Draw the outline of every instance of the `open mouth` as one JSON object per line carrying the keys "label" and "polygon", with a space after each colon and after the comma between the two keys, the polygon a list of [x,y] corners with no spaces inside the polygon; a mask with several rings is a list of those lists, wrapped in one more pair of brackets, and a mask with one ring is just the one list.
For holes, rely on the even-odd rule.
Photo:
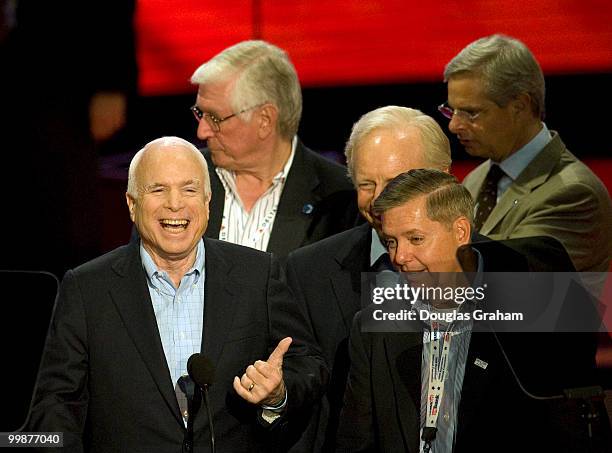
{"label": "open mouth", "polygon": [[189,226],[190,221],[186,219],[162,219],[158,221],[162,227],[166,230],[175,232],[184,230]]}

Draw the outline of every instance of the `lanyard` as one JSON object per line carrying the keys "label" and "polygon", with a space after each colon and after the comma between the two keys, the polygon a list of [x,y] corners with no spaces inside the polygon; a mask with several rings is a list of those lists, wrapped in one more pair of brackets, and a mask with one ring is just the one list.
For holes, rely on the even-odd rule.
{"label": "lanyard", "polygon": [[424,449],[425,453],[429,452],[431,447],[431,443],[435,438],[438,417],[442,400],[444,395],[445,383],[448,373],[448,358],[453,334],[450,330],[442,334],[438,329],[439,324],[433,321],[430,333],[430,359],[428,389],[426,404],[426,414],[425,427],[423,431]]}
{"label": "lanyard", "polygon": [[[272,225],[278,208],[278,202],[276,202],[273,207],[264,217],[259,225],[251,235],[249,239],[246,243],[242,241],[240,243],[244,245],[248,245],[254,247],[267,231],[271,230]],[[222,223],[218,238],[223,241],[227,241],[228,231],[228,220],[225,214],[222,219]],[[226,193],[226,204],[231,196]]]}

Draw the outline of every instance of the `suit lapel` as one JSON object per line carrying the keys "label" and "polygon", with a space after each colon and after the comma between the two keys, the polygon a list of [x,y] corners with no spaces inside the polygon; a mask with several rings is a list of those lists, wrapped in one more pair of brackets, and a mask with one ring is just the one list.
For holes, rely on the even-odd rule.
{"label": "suit lapel", "polygon": [[474,415],[479,411],[479,407],[483,404],[491,404],[491,401],[483,401],[483,396],[487,394],[486,390],[492,375],[500,372],[496,368],[500,367],[498,356],[495,352],[497,346],[496,342],[491,333],[485,332],[473,332],[471,337],[467,360],[465,366],[465,371],[458,413],[457,438],[456,445],[459,444],[468,426],[476,420]]}
{"label": "suit lapel", "polygon": [[139,252],[139,242],[134,242],[128,248],[125,255],[114,264],[113,268],[117,277],[111,286],[110,294],[113,301],[129,335],[138,350],[158,389],[165,401],[179,423],[183,426],[183,422],[180,413],[163,348],[148,288],[146,282],[146,275],[141,263]]}
{"label": "suit lapel", "polygon": [[224,344],[223,338],[226,327],[233,316],[238,304],[234,299],[233,287],[241,284],[232,280],[232,271],[233,263],[227,260],[223,253],[218,242],[210,239],[205,239],[206,273],[205,278],[204,327],[201,350],[203,354],[207,355],[214,364],[218,363]]}
{"label": "suit lapel", "polygon": [[393,395],[396,411],[394,415],[399,420],[406,451],[411,451],[419,445],[421,393],[421,366],[423,345],[422,340],[422,331],[418,331],[399,334],[386,334],[384,340],[385,352],[391,378],[393,389],[380,389],[381,392],[387,392]]}
{"label": "suit lapel", "polygon": [[488,161],[481,164],[468,175],[463,182],[463,185],[467,188],[471,195],[474,200],[476,200],[481,187],[487,174],[489,169],[489,165]]}
{"label": "suit lapel", "polygon": [[267,250],[278,255],[286,255],[288,250],[296,249],[303,243],[312,220],[317,214],[316,205],[319,200],[315,190],[319,185],[318,176],[309,162],[304,145],[298,142],[293,162],[283,189]]}
{"label": "suit lapel", "polygon": [[207,160],[212,192],[211,196],[208,225],[204,237],[218,238],[219,236],[224,208],[225,196],[225,191],[212,163],[209,152],[205,150],[204,154]]}
{"label": "suit lapel", "polygon": [[362,288],[361,273],[367,271],[371,239],[370,226],[366,223],[354,229],[354,235],[344,245],[338,252],[335,258],[339,266],[338,270],[329,277],[335,296],[335,300],[342,314],[347,334],[349,334],[354,314],[361,308],[361,302],[360,297],[362,293]]}
{"label": "suit lapel", "polygon": [[511,185],[501,198],[481,228],[480,233],[484,235],[490,234],[499,223],[504,219],[511,209],[515,208],[524,202],[525,198],[532,192],[547,181],[552,171],[559,161],[564,146],[556,132],[552,139],[533,160]]}

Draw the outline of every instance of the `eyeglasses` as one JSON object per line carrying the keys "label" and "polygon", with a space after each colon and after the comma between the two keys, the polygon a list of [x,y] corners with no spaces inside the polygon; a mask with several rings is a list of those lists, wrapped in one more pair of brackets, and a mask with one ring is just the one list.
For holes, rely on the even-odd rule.
{"label": "eyeglasses", "polygon": [[456,115],[460,120],[468,122],[475,122],[476,120],[482,112],[482,110],[474,112],[471,112],[459,109],[453,109],[446,104],[448,103],[444,103],[438,106],[438,111],[445,117],[450,120]]}
{"label": "eyeglasses", "polygon": [[244,109],[238,112],[234,113],[222,118],[218,118],[218,117],[211,113],[202,111],[197,105],[190,107],[191,112],[194,114],[195,119],[199,122],[204,118],[214,132],[220,132],[220,123],[221,123],[234,117],[263,105],[264,104],[259,104],[254,106]]}

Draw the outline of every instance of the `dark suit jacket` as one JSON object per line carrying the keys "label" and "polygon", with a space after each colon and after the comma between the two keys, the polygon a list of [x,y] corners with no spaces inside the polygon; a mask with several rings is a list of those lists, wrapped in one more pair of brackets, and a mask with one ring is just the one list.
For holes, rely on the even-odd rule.
{"label": "dark suit jacket", "polygon": [[[304,245],[312,243],[352,227],[358,218],[355,192],[344,167],[329,160],[306,148],[302,143],[298,142],[294,159],[282,192],[267,251],[282,259],[291,251]],[[217,174],[209,152],[204,150],[204,155],[208,161],[212,193],[209,224],[205,236],[218,238],[221,225],[225,194],[224,188]]]}
{"label": "dark suit jacket", "polygon": [[[566,388],[593,384],[591,372],[594,368],[595,336],[579,334],[521,334],[513,333],[495,334],[482,325],[480,331],[472,332],[457,419],[457,434],[454,452],[490,451],[581,451],[585,425],[579,422],[576,404],[559,401],[538,401],[528,396],[518,383],[515,372],[524,389],[536,395],[548,396],[560,394]],[[351,365],[338,434],[338,451],[397,451],[418,452],[420,427],[422,339],[422,325],[415,321],[411,332],[393,333],[373,333],[361,332],[364,311],[356,315],[351,331],[349,348]],[[532,249],[526,241],[512,244],[508,257],[500,247],[480,247],[486,270],[529,271],[529,259],[518,260],[517,251]],[[476,358],[488,363],[485,369],[475,364]],[[564,252],[561,248],[551,253],[560,258]],[[525,267],[509,269],[508,262]],[[542,247],[542,243],[536,241],[534,250]],[[560,244],[548,242],[546,246],[556,247]],[[565,253],[565,263],[572,264]],[[494,264],[487,268],[486,262]]]}
{"label": "dark suit jacket", "polygon": [[294,251],[289,255],[286,266],[288,282],[297,300],[305,311],[316,340],[322,351],[331,372],[329,389],[319,408],[314,413],[307,429],[293,451],[307,452],[333,450],[335,437],[349,365],[348,354],[348,338],[353,317],[360,308],[361,282],[361,273],[367,271],[369,267],[371,232],[369,224],[365,223],[359,226]]}
{"label": "dark suit jacket", "polygon": [[[71,452],[84,450],[95,452],[133,451],[150,452],[181,452],[186,431],[179,410],[157,327],[137,243],[132,243],[68,272],[63,281],[45,349],[28,427],[32,431],[63,431]],[[205,290],[204,323],[201,352],[210,358],[216,369],[216,379],[210,391],[218,451],[253,451],[270,450],[266,445],[270,433],[259,426],[256,407],[241,400],[232,389],[233,377],[242,375],[246,366],[259,359],[265,360],[281,338],[291,335],[294,342],[285,356],[283,368],[288,394],[286,420],[290,427],[293,414],[308,407],[321,393],[327,376],[322,358],[318,355],[299,309],[289,296],[286,286],[279,281],[277,267],[269,254],[205,238]],[[195,451],[206,451],[210,447],[206,411],[202,408],[195,421]]]}

